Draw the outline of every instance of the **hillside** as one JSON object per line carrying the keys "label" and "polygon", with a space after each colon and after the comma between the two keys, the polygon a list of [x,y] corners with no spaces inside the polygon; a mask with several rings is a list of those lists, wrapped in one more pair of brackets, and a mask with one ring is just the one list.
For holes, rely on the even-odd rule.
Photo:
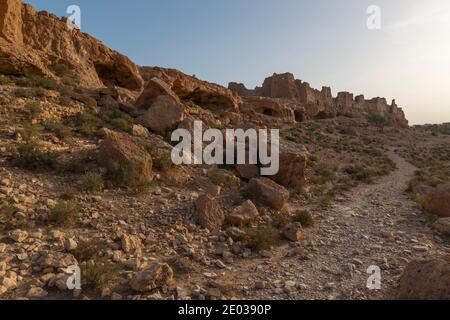
{"label": "hillside", "polygon": [[[187,75],[179,70],[135,65],[131,60],[78,30],[67,29],[65,20],[16,0],[0,0],[0,299],[110,299],[114,300],[195,299],[449,299],[450,249],[450,137],[443,128],[410,128],[403,109],[383,98],[366,99],[344,91],[333,97],[331,88],[314,89],[289,73],[268,77],[260,88],[250,89],[233,82],[228,88]],[[171,159],[172,146],[171,133],[180,128],[193,132],[196,121],[202,121],[204,129],[280,129],[280,169],[275,176],[260,177],[261,162],[231,165],[174,165]],[[381,290],[367,290],[368,267],[381,267],[383,279]],[[71,291],[66,287],[72,266],[80,266],[82,289]]]}

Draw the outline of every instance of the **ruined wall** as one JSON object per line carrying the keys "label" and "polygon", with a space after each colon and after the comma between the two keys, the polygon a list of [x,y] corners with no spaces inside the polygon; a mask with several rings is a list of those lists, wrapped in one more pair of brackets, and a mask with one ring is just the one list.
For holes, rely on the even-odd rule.
{"label": "ruined wall", "polygon": [[[408,127],[408,122],[405,117],[403,110],[396,105],[395,100],[390,106],[384,98],[375,98],[367,100],[361,95],[354,97],[354,94],[349,92],[339,92],[335,98],[334,98],[330,87],[322,87],[321,91],[310,87],[309,83],[294,79],[293,74],[289,73],[283,74],[276,74],[265,79],[262,87],[257,87],[253,90],[249,90],[242,84],[231,83],[229,88],[239,94],[246,97],[255,96],[261,96],[274,99],[284,99],[293,103],[290,107],[294,112],[296,120],[303,119],[315,119],[332,118],[337,116],[360,117],[366,117],[371,112],[375,112],[385,114],[389,114],[393,120],[395,125],[402,127]],[[255,105],[255,109],[261,109]]]}

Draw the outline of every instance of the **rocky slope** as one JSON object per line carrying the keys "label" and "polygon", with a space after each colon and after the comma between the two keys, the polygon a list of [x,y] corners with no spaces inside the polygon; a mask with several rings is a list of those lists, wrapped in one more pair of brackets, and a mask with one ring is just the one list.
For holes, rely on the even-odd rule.
{"label": "rocky slope", "polygon": [[[13,0],[0,1],[0,299],[221,299],[242,298],[293,299],[448,298],[448,289],[442,279],[448,279],[448,259],[439,258],[449,254],[448,189],[450,161],[450,136],[413,129],[401,130],[408,126],[402,111],[380,99],[368,101],[342,92],[334,99],[329,88],[317,91],[288,74],[268,78],[262,87],[251,91],[233,83],[229,89],[184,74],[177,70],[154,67],[137,67],[129,60],[87,35],[66,29],[64,20]],[[170,159],[170,132],[178,127],[192,130],[194,120],[202,120],[205,128],[279,128],[281,133],[280,172],[272,178],[259,177],[259,165],[221,166],[211,165],[175,166]],[[382,268],[382,290],[371,291],[366,288],[367,268],[375,264]],[[82,290],[69,291],[67,287],[68,268],[74,265],[81,267]],[[393,119],[383,131],[367,121],[372,111]]]}
{"label": "rocky slope", "polygon": [[57,66],[64,65],[68,67],[76,77],[76,82],[82,85],[98,87],[116,85],[132,90],[137,90],[141,89],[143,82],[137,67],[126,57],[110,49],[94,38],[76,29],[70,30],[67,26],[67,18],[60,19],[47,12],[37,12],[31,5],[23,4],[21,0],[0,0],[0,72],[7,75],[26,76],[38,74],[57,77]]}

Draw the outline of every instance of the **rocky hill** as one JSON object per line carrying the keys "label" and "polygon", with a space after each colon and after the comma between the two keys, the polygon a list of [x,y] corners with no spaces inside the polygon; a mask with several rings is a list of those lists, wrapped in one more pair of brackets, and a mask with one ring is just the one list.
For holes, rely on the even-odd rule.
{"label": "rocky hill", "polygon": [[[390,298],[413,299],[449,299],[450,205],[450,136],[420,128],[409,128],[402,109],[379,98],[368,100],[345,92],[333,97],[329,87],[319,91],[287,74],[270,76],[259,89],[250,90],[239,84],[231,84],[228,88],[187,75],[177,70],[155,67],[140,67],[87,34],[68,29],[65,20],[46,12],[39,12],[18,0],[0,0],[0,299],[181,299],[371,299]],[[202,120],[205,128],[275,128],[280,130],[280,171],[273,177],[260,177],[261,163],[237,165],[174,165],[170,156],[172,149],[171,132],[179,127],[192,131],[195,120]],[[378,290],[367,290],[368,266],[378,265],[382,271],[382,287]],[[81,268],[82,289],[68,290],[67,281],[73,266]]]}

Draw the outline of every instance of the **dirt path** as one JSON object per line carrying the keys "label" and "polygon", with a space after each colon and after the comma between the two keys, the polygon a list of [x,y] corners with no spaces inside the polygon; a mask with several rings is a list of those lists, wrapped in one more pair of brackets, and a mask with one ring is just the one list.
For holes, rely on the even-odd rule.
{"label": "dirt path", "polygon": [[[372,299],[383,298],[394,289],[403,270],[409,261],[424,256],[450,251],[450,247],[429,228],[427,219],[415,202],[411,200],[405,192],[406,187],[416,168],[395,153],[390,151],[389,155],[397,166],[397,170],[373,184],[364,186],[354,191],[348,199],[344,199],[319,214],[319,227],[312,231],[307,244],[303,243],[297,248],[286,247],[279,251],[279,255],[270,261],[260,260],[257,265],[247,265],[247,269],[238,271],[249,278],[249,296],[261,298],[290,299]],[[379,266],[381,270],[381,290],[368,290],[366,286],[369,275],[366,270],[372,265]],[[257,290],[251,288],[251,283],[255,283],[259,279],[272,283],[276,288]]]}

